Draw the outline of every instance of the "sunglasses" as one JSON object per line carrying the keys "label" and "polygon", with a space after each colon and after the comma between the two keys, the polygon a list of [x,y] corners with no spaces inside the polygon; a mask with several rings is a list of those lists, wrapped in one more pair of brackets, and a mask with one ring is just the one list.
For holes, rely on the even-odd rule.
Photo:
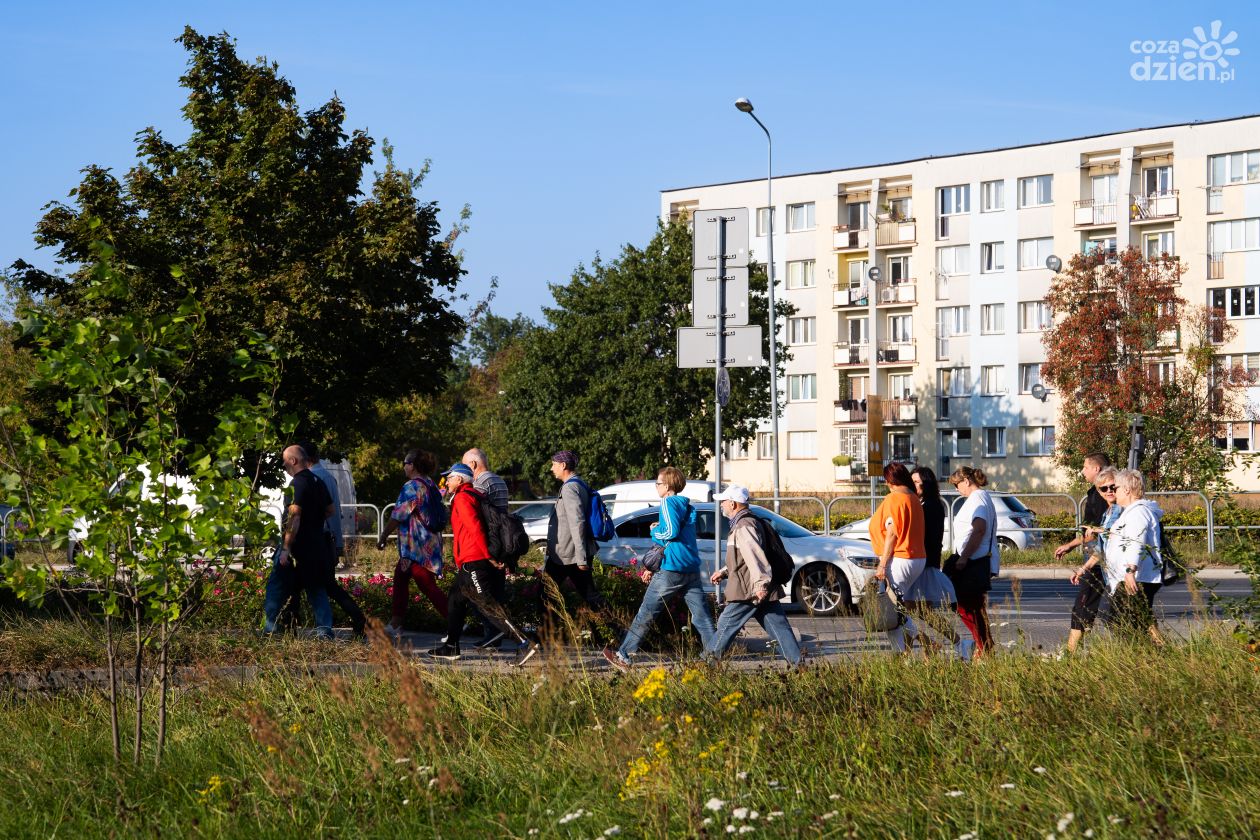
{"label": "sunglasses", "polygon": [[1110,485],[1100,486],[1097,488],[1100,493],[1114,493],[1117,489],[1117,485],[1112,484]]}

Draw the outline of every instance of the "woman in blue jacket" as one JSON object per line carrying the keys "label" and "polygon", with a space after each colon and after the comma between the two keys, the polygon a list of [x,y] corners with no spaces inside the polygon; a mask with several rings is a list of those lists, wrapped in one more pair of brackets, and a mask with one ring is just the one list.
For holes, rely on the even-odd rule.
{"label": "woman in blue jacket", "polygon": [[701,566],[695,530],[696,512],[687,498],[680,495],[686,484],[686,478],[678,468],[670,466],[662,469],[657,476],[656,489],[662,499],[658,523],[651,531],[652,540],[665,549],[660,572],[644,572],[648,587],[638,612],[619,650],[605,648],[604,657],[615,667],[623,671],[630,669],[631,661],[651,623],[673,596],[681,592],[687,604],[693,625],[699,634],[703,649],[708,649],[715,633],[715,627],[701,583]]}

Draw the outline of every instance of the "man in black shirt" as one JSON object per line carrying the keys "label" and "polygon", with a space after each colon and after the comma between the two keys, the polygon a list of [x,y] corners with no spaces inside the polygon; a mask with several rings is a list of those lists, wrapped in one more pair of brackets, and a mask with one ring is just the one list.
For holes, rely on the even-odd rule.
{"label": "man in black shirt", "polygon": [[309,470],[306,454],[299,445],[286,447],[282,455],[285,470],[292,478],[291,486],[292,496],[286,508],[284,519],[283,544],[277,552],[266,590],[264,632],[274,633],[281,606],[292,596],[305,590],[315,616],[316,635],[321,638],[333,639],[331,608],[325,586],[326,571],[333,561],[328,543],[324,538],[324,521],[331,515],[333,504],[327,487]]}
{"label": "man in black shirt", "polygon": [[[1077,593],[1071,616],[1071,625],[1066,647],[1069,652],[1075,651],[1084,633],[1093,623],[1106,588],[1102,572],[1103,564],[1099,563],[1089,568],[1079,579]],[[1102,469],[1111,466],[1108,456],[1101,452],[1093,452],[1085,457],[1081,473],[1090,486],[1082,510],[1082,522],[1084,526],[1100,527],[1109,504],[1101,496],[1094,485],[1094,480]],[[1097,545],[1082,532],[1069,541],[1057,547],[1055,551],[1055,559],[1060,560],[1075,548],[1084,544]]]}

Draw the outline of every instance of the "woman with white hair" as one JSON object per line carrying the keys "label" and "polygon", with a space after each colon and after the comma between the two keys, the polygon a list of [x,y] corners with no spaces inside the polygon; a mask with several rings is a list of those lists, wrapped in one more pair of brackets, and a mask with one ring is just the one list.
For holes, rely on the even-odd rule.
{"label": "woman with white hair", "polygon": [[1162,559],[1160,551],[1160,525],[1164,512],[1155,502],[1144,498],[1144,482],[1140,471],[1124,468],[1115,473],[1116,502],[1123,510],[1107,536],[1104,552],[1104,575],[1111,598],[1112,623],[1119,628],[1140,632],[1144,629],[1156,643],[1162,643],[1153,612],[1153,601],[1162,583]]}

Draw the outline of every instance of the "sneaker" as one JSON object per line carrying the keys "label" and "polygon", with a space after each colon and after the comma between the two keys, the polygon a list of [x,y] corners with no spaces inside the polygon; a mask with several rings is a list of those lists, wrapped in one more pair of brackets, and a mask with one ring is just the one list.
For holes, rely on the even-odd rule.
{"label": "sneaker", "polygon": [[458,647],[447,644],[442,644],[441,646],[432,650],[428,651],[428,656],[439,659],[454,661],[461,658],[461,653]]}
{"label": "sneaker", "polygon": [[383,630],[386,635],[391,639],[396,640],[400,639],[403,633],[402,627],[391,623],[384,625]]}
{"label": "sneaker", "polygon": [[960,660],[971,662],[974,657],[975,644],[973,639],[960,639],[955,645],[954,649],[957,656]]}
{"label": "sneaker", "polygon": [[515,658],[512,664],[515,667],[520,667],[524,665],[540,651],[541,647],[538,642],[532,641],[527,641],[519,647]]}
{"label": "sneaker", "polygon": [[618,651],[610,647],[605,647],[603,651],[603,656],[608,663],[621,672],[628,672],[631,668],[631,663],[624,658]]}
{"label": "sneaker", "polygon": [[497,647],[506,634],[503,631],[493,630],[489,634],[476,643],[475,647],[479,649],[484,649],[492,647]]}

